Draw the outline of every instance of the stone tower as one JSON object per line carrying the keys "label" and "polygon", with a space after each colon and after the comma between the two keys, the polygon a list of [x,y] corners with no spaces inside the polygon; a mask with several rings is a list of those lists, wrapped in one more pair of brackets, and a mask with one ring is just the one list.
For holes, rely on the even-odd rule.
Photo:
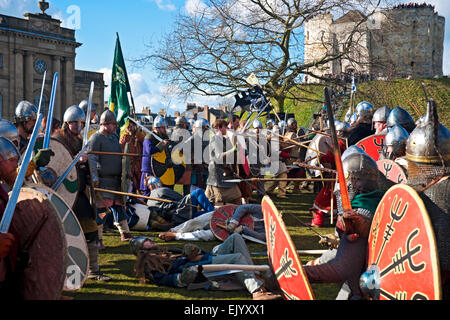
{"label": "stone tower", "polygon": [[[320,66],[313,66],[308,70],[319,76],[324,76],[346,72],[358,72],[369,74],[372,79],[391,77],[389,78],[430,78],[443,76],[443,48],[445,24],[445,18],[441,17],[430,5],[413,5],[411,6],[401,6],[388,10],[378,12],[364,21],[365,17],[361,12],[353,10],[334,21],[332,14],[319,15],[305,23],[305,63],[313,63],[321,60],[329,53],[343,52],[343,47],[350,33],[356,28],[353,38],[354,43],[351,48],[349,53],[340,58]],[[320,82],[310,76],[308,82]]]}

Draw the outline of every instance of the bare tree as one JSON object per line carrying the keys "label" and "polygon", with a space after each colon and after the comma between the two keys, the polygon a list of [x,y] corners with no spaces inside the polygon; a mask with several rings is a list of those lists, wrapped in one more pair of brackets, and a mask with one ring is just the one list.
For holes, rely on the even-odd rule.
{"label": "bare tree", "polygon": [[[180,12],[176,20],[174,29],[165,36],[158,46],[150,46],[151,53],[138,60],[142,62],[151,62],[162,78],[172,85],[177,86],[184,95],[197,94],[227,96],[236,94],[240,90],[246,90],[251,86],[245,81],[252,73],[256,75],[268,96],[273,99],[279,111],[283,111],[285,99],[301,101],[305,99],[300,85],[304,75],[323,80],[331,80],[313,71],[319,67],[349,55],[356,47],[361,36],[361,27],[374,12],[380,8],[382,0],[210,0],[206,2],[197,1],[199,5],[193,10]],[[303,33],[306,22],[318,15],[332,13],[337,17],[352,10],[357,10],[362,13],[360,20],[354,23],[354,27],[339,39],[339,50],[334,50],[332,40],[325,37],[321,39],[324,49],[322,55],[313,61],[304,61],[304,52],[305,38]]]}

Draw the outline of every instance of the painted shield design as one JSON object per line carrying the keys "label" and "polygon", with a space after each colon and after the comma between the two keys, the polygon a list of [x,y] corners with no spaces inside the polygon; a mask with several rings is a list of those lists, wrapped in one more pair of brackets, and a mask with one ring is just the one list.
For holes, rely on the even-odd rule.
{"label": "painted shield design", "polygon": [[[166,152],[164,149],[163,151],[156,153],[152,155],[151,163],[154,175],[160,179],[163,185],[172,186],[178,182],[183,176],[185,171],[185,164],[182,160],[182,155],[175,151],[172,155],[172,160],[173,164],[170,168],[167,164],[168,157]],[[176,156],[176,158],[173,157]]]}
{"label": "painted shield design", "polygon": [[356,144],[359,147],[364,151],[371,157],[376,161],[378,161],[384,145],[385,141],[385,135],[373,135],[363,139]]}
{"label": "painted shield design", "polygon": [[397,184],[388,190],[378,206],[372,222],[369,238],[369,248],[368,265],[376,281],[370,281],[372,289],[378,291],[374,299],[387,300],[441,300],[441,285],[439,261],[434,232],[426,207],[415,190],[405,184]]}
{"label": "painted shield design", "polygon": [[295,247],[280,214],[269,196],[264,196],[262,203],[262,208],[264,216],[267,244],[267,250],[272,269],[285,298],[289,300],[314,300],[314,295],[310,284],[303,267],[302,263],[299,258]]}
{"label": "painted shield design", "polygon": [[381,171],[386,177],[388,179],[396,183],[402,184],[406,184],[407,180],[407,177],[405,172],[403,168],[398,164],[394,161],[387,159],[383,159],[385,160],[378,160],[377,163],[379,171]]}
{"label": "painted shield design", "polygon": [[29,262],[21,277],[21,292],[25,300],[55,300],[60,298],[66,276],[67,266],[67,247],[63,225],[55,208],[47,197],[38,191],[28,188],[22,188],[17,203],[11,226],[14,230],[18,230],[20,235],[20,248],[28,247],[29,258]]}
{"label": "painted shield design", "polygon": [[[47,167],[47,168],[53,172],[56,178],[63,174],[72,161],[73,157],[70,152],[68,148],[62,143],[54,138],[50,138],[50,143],[49,148],[56,154],[51,159]],[[79,185],[78,176],[78,172],[76,166],[69,172],[66,178],[60,186],[56,191],[65,201],[69,205],[71,209],[76,201],[78,193]],[[35,145],[35,152],[41,149],[43,144],[43,138],[38,138]]]}
{"label": "painted shield design", "polygon": [[[210,222],[210,228],[213,233],[218,240],[225,241],[230,235],[226,229],[225,229],[227,224],[233,216],[234,212],[238,206],[236,205],[228,205],[215,210],[211,217]],[[240,220],[240,224],[249,228],[253,230],[254,228],[254,222],[253,218],[249,213]]]}
{"label": "painted shield design", "polygon": [[27,186],[42,193],[49,199],[56,209],[64,228],[68,254],[68,264],[66,278],[64,285],[64,291],[75,291],[80,289],[83,285],[87,278],[89,263],[89,255],[86,240],[80,224],[76,216],[72,210],[67,204],[61,196],[51,189],[43,185],[34,185],[32,184]]}

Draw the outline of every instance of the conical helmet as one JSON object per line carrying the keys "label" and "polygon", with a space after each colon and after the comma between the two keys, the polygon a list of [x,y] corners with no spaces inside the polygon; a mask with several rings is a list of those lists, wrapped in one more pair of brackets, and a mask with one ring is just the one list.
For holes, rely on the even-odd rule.
{"label": "conical helmet", "polygon": [[18,123],[25,122],[32,120],[34,120],[37,118],[38,108],[30,102],[25,100],[20,102],[17,106],[15,110],[15,115],[14,119],[16,124]]}
{"label": "conical helmet", "polygon": [[450,161],[450,132],[446,127],[439,123],[436,102],[430,99],[427,105],[427,113],[423,120],[411,134],[407,142],[406,151],[406,157],[409,161],[426,164],[435,164],[439,165],[442,163],[441,156],[444,161],[446,166],[448,166]]}
{"label": "conical helmet", "polygon": [[388,117],[391,111],[391,110],[388,106],[384,106],[382,107],[377,109],[374,114],[372,120],[372,122],[387,122]]}
{"label": "conical helmet", "polygon": [[100,118],[100,124],[117,124],[117,120],[115,115],[112,111],[108,110],[105,110],[102,114]]}
{"label": "conical helmet", "polygon": [[390,113],[387,120],[387,127],[390,128],[394,126],[396,124],[401,126],[407,130],[409,134],[410,133],[414,130],[415,126],[415,122],[411,115],[404,109],[400,107],[395,107]]}
{"label": "conical helmet", "polygon": [[18,131],[15,125],[11,122],[5,119],[1,119],[0,122],[0,137],[4,137],[6,138],[18,146],[20,140]]}

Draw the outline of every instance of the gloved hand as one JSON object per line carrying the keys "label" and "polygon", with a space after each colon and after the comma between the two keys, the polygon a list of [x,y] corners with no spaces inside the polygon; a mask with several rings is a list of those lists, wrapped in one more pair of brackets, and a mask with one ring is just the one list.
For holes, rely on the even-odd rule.
{"label": "gloved hand", "polygon": [[12,247],[15,239],[13,235],[8,233],[0,233],[0,259],[2,259],[6,258],[9,254]]}
{"label": "gloved hand", "polygon": [[198,272],[199,272],[198,267],[199,266],[192,266],[190,267],[185,267],[183,270],[179,279],[180,283],[183,287],[186,287],[194,281],[197,276]]}
{"label": "gloved hand", "polygon": [[186,256],[189,261],[191,261],[195,259],[200,253],[201,255],[201,249],[197,246],[193,244],[186,244],[183,249],[183,255]]}
{"label": "gloved hand", "polygon": [[234,221],[229,221],[227,225],[226,224],[226,228],[227,232],[232,233],[233,233],[236,228],[238,225],[238,223]]}
{"label": "gloved hand", "polygon": [[321,238],[319,242],[322,246],[332,248],[338,248],[340,241],[340,239],[334,235],[332,234],[328,234],[324,236],[326,238]]}
{"label": "gloved hand", "polygon": [[32,160],[38,168],[47,166],[51,159],[51,157],[55,155],[53,151],[50,149],[42,149],[34,156]]}

